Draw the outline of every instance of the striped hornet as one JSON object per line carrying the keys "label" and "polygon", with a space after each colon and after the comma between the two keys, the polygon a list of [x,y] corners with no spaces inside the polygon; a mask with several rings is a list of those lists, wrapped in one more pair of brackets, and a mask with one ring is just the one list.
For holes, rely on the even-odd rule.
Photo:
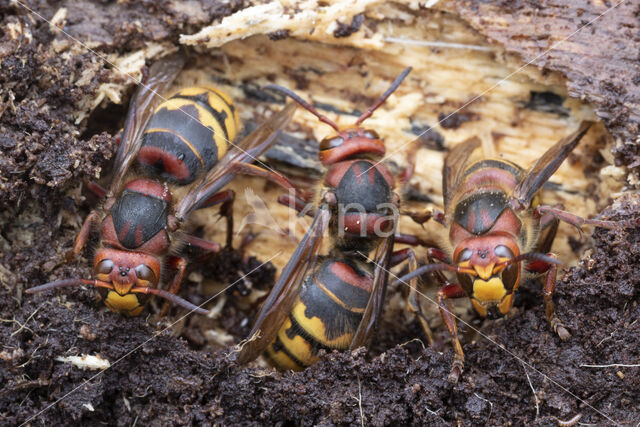
{"label": "striped hornet", "polygon": [[[94,279],[73,278],[55,281],[28,289],[27,294],[62,287],[88,285],[97,287],[107,307],[112,311],[131,316],[139,315],[152,294],[203,315],[206,311],[177,296],[187,265],[186,259],[178,255],[185,243],[209,252],[220,252],[222,245],[181,232],[193,211],[221,204],[220,213],[227,221],[226,245],[230,248],[233,231],[232,213],[234,192],[222,189],[239,173],[263,176],[289,188],[288,181],[278,174],[263,169],[250,163],[272,145],[281,129],[287,124],[295,110],[295,104],[290,104],[242,140],[234,143],[240,129],[239,117],[229,97],[214,87],[190,87],[181,89],[166,100],[162,96],[183,68],[185,60],[181,53],[159,60],[150,67],[144,84],[139,87],[131,101],[117,154],[109,190],[90,182],[90,189],[105,200],[101,209],[93,210],[84,221],[69,258],[78,255],[85,245],[93,226],[100,225],[100,245],[94,257]],[[161,278],[171,279],[167,291],[158,287]]]}
{"label": "striped hornet", "polygon": [[[449,233],[444,250],[450,257],[443,256],[438,259],[439,263],[428,263],[396,281],[402,282],[430,272],[444,285],[438,293],[438,305],[445,324],[452,338],[455,355],[449,379],[455,383],[463,371],[464,355],[458,336],[456,321],[447,303],[448,299],[468,297],[478,315],[492,319],[505,315],[512,306],[515,293],[524,277],[545,274],[543,290],[546,317],[551,327],[562,340],[569,339],[570,333],[557,316],[552,298],[554,292],[559,261],[550,251],[560,220],[579,228],[585,224],[604,228],[633,227],[638,226],[638,220],[622,221],[603,221],[583,218],[555,207],[541,204],[542,187],[572,151],[591,126],[590,122],[583,122],[578,129],[552,146],[530,169],[526,170],[514,163],[503,159],[483,159],[473,162],[467,161],[473,151],[480,146],[480,139],[473,138],[454,147],[446,156],[443,170],[444,224]],[[427,335],[432,335],[418,301],[417,289],[413,288],[409,299]],[[457,282],[449,282],[441,272],[456,272]]]}
{"label": "striped hornet", "polygon": [[[407,68],[375,102],[357,120],[354,126],[342,129],[293,92],[283,87],[272,85],[265,87],[285,94],[334,129],[335,133],[323,139],[319,147],[319,159],[326,168],[325,176],[315,198],[300,196],[282,196],[280,202],[302,212],[311,201],[314,210],[306,213],[314,217],[312,223],[256,317],[249,339],[240,350],[238,363],[247,363],[262,354],[270,364],[280,369],[301,370],[318,361],[318,351],[344,350],[367,345],[375,330],[382,308],[388,276],[388,269],[408,259],[411,269],[418,266],[411,250],[392,251],[395,242],[422,244],[415,236],[396,234],[399,197],[394,193],[395,179],[384,164],[379,161],[385,154],[385,144],[374,130],[364,128],[362,124],[396,89],[412,69]],[[320,254],[326,233],[330,242],[327,254]],[[404,171],[400,179],[405,181],[410,172]]]}

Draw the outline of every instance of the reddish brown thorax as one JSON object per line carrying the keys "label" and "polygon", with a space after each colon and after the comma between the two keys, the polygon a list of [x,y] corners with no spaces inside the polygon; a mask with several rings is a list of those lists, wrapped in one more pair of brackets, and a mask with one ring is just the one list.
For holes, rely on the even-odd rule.
{"label": "reddish brown thorax", "polygon": [[314,107],[289,89],[276,85],[268,85],[264,89],[272,89],[289,97],[324,123],[332,127],[335,132],[321,141],[319,148],[319,159],[323,165],[329,166],[323,183],[327,186],[323,199],[333,209],[338,209],[339,221],[332,221],[333,232],[343,238],[337,240],[341,251],[352,251],[357,249],[365,252],[376,245],[382,232],[387,233],[393,222],[391,207],[394,202],[393,190],[394,186],[394,179],[381,161],[386,152],[385,145],[376,131],[363,128],[362,124],[377,110],[398,87],[411,71],[410,66],[396,78],[388,89],[368,108],[358,118],[352,126],[342,129],[332,120],[322,114]]}
{"label": "reddish brown thorax", "polygon": [[169,206],[172,200],[172,195],[166,185],[146,179],[136,179],[127,184],[109,209],[109,213],[104,219],[101,226],[101,239],[108,246],[125,250],[134,250],[147,253],[160,254],[166,251],[170,244],[168,231],[170,227],[169,220],[171,216],[169,212]]}
{"label": "reddish brown thorax", "polygon": [[[376,236],[382,231],[386,231],[392,224],[391,218],[386,211],[377,212],[379,207],[391,202],[391,194],[395,184],[394,179],[385,166],[375,160],[384,156],[385,152],[384,143],[375,131],[356,127],[338,131],[334,123],[337,134],[324,138],[320,144],[319,156],[322,163],[328,168],[324,181],[327,186],[333,190],[337,202],[341,204],[346,209],[340,216],[340,231],[356,236]],[[350,205],[358,205],[361,210],[348,210]]]}
{"label": "reddish brown thorax", "polygon": [[458,247],[462,242],[468,239],[478,239],[494,235],[503,235],[514,240],[520,234],[522,227],[522,223],[515,213],[510,209],[504,209],[495,222],[488,227],[488,231],[480,237],[474,233],[473,224],[476,223],[474,214],[480,215],[480,220],[482,220],[482,212],[471,212],[464,218],[469,220],[464,223],[454,222],[451,224],[449,236],[451,242],[454,247]]}
{"label": "reddish brown thorax", "polygon": [[359,161],[355,159],[351,160],[341,161],[335,164],[330,165],[327,171],[325,179],[326,184],[332,187],[337,187],[342,180],[346,172],[347,172],[354,166],[354,172],[356,172],[356,179],[360,185],[366,180],[369,185],[374,185],[376,170],[380,173],[391,188],[393,188],[395,184],[395,180],[384,164],[378,164],[374,167],[360,168],[358,164],[353,165]]}

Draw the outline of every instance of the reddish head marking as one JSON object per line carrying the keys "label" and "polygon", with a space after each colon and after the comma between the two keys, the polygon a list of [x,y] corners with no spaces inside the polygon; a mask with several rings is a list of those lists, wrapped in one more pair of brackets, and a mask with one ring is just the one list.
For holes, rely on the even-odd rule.
{"label": "reddish head marking", "polygon": [[113,284],[115,290],[118,294],[123,295],[129,293],[134,286],[147,287],[157,287],[158,281],[160,276],[161,268],[159,260],[151,255],[135,252],[129,252],[111,248],[105,248],[98,252],[94,261],[94,272],[97,279],[106,282]]}
{"label": "reddish head marking", "polygon": [[119,239],[118,238],[113,221],[112,215],[108,215],[103,221],[101,227],[101,239],[104,244],[115,247],[120,247]]}
{"label": "reddish head marking", "polygon": [[142,245],[143,241],[143,235],[142,230],[143,232],[143,228],[142,224],[138,224],[136,227],[135,232],[135,236],[136,246],[138,247]]}
{"label": "reddish head marking", "polygon": [[328,137],[321,142],[319,157],[321,162],[325,165],[330,165],[358,156],[384,156],[385,152],[384,143],[374,131],[364,129],[360,126],[367,119],[379,108],[398,87],[411,71],[411,67],[408,67],[397,77],[390,86],[356,121],[352,128],[341,130],[335,122],[320,113],[310,104],[289,89],[276,85],[267,85],[265,89],[275,90],[288,96],[305,109],[316,116],[319,120],[331,126],[338,134]]}
{"label": "reddish head marking", "polygon": [[169,236],[165,229],[147,241],[138,248],[136,250],[141,252],[160,255],[164,253],[168,248],[170,244]]}
{"label": "reddish head marking", "polygon": [[[485,233],[482,236],[490,235],[499,232],[509,236],[513,239],[520,234],[522,223],[515,213],[510,209],[505,209],[490,229]],[[478,238],[479,236],[472,233],[461,224],[455,222],[451,225],[449,235],[451,244],[456,247],[464,240],[472,238]],[[475,220],[475,212],[469,212],[469,218]],[[481,219],[489,221],[486,217]]]}
{"label": "reddish head marking", "polygon": [[510,249],[514,256],[518,256],[520,252],[518,245],[513,236],[507,233],[501,232],[494,232],[487,235],[479,237],[472,237],[459,243],[454,251],[453,258],[455,263],[462,251],[467,249],[471,251],[471,256],[468,261],[471,266],[476,266],[485,267],[491,265],[497,264],[501,261],[495,252],[495,248],[500,245],[505,246]]}
{"label": "reddish head marking", "polygon": [[337,136],[326,138],[321,144],[321,148],[319,154],[320,161],[325,165],[330,165],[356,157],[365,155],[377,157],[383,157],[386,151],[384,143],[377,135],[371,131],[359,128],[350,129],[339,131]]}
{"label": "reddish head marking", "polygon": [[[144,253],[161,255],[167,250],[170,244],[168,233],[165,231],[161,231],[143,244],[136,248],[136,251]],[[108,215],[102,223],[101,232],[101,240],[105,245],[122,250],[126,252],[128,251],[120,244],[120,240],[116,234],[112,216]],[[142,241],[141,229],[139,225],[139,231],[136,232],[136,241]]]}
{"label": "reddish head marking", "polygon": [[118,240],[120,241],[124,240],[128,232],[131,225],[130,223],[126,223],[125,225],[118,236]]}

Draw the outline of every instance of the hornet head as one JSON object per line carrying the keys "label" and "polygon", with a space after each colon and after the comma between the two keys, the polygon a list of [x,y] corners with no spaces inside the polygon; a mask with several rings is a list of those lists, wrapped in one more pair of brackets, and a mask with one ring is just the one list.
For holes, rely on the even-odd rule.
{"label": "hornet head", "polygon": [[515,262],[520,253],[519,246],[513,237],[504,233],[493,233],[480,237],[474,237],[461,242],[455,250],[453,259],[458,269],[457,277],[460,284],[471,300],[475,310],[483,317],[496,318],[505,315],[513,305],[513,296],[520,283],[521,275],[521,263]]}
{"label": "hornet head", "polygon": [[94,263],[94,277],[101,282],[105,282],[111,285],[111,289],[101,287],[101,293],[108,308],[113,311],[131,315],[136,315],[140,313],[148,298],[146,295],[132,292],[133,288],[156,288],[159,280],[161,268],[159,261],[153,256],[142,253],[106,248],[97,253]]}

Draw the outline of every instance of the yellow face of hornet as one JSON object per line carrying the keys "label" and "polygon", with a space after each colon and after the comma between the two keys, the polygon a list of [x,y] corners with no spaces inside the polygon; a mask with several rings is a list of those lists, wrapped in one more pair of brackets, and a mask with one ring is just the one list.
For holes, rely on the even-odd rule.
{"label": "yellow face of hornet", "polygon": [[509,265],[507,262],[519,255],[519,249],[517,243],[512,237],[502,233],[497,233],[487,236],[471,238],[460,243],[453,254],[457,266],[465,271],[458,273],[458,280],[465,292],[470,298],[474,308],[482,317],[497,318],[506,314],[512,306],[514,293],[519,286],[521,273],[521,264],[517,263]]}

